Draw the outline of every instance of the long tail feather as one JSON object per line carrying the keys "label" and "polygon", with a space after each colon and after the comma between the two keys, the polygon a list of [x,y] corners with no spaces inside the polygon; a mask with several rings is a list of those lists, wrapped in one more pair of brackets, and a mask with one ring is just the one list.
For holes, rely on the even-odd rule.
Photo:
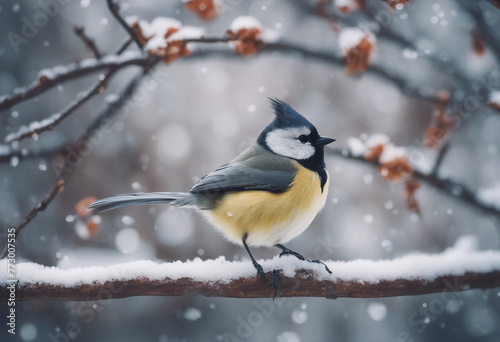
{"label": "long tail feather", "polygon": [[119,207],[135,205],[142,205],[160,203],[168,203],[175,206],[189,205],[191,201],[190,200],[193,195],[189,193],[165,192],[161,193],[138,193],[124,194],[99,200],[91,204],[88,208],[96,212],[102,212],[117,208]]}

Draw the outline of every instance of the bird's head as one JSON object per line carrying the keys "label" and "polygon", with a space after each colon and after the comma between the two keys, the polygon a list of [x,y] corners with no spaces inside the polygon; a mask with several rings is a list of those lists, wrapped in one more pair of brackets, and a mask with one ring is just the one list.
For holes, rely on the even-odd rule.
{"label": "bird's head", "polygon": [[265,148],[279,155],[300,161],[307,160],[316,156],[320,153],[323,157],[324,146],[335,141],[335,139],[320,136],[315,126],[304,117],[292,108],[289,104],[277,99],[270,99],[272,108],[273,108],[276,116],[273,122],[263,130],[258,139],[258,143]]}

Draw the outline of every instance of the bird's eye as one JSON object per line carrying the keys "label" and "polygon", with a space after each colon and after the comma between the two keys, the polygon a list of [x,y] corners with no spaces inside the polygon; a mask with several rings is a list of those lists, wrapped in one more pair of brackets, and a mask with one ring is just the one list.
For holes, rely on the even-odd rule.
{"label": "bird's eye", "polygon": [[309,136],[305,135],[300,135],[299,138],[298,138],[301,143],[305,143],[309,140]]}

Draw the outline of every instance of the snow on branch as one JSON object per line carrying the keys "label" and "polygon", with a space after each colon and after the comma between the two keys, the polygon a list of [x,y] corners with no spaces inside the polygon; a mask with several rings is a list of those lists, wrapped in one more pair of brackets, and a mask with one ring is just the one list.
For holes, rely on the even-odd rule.
{"label": "snow on branch", "polygon": [[[76,79],[103,70],[119,70],[131,65],[143,66],[151,60],[151,56],[137,52],[130,51],[119,57],[115,54],[105,56],[100,59],[87,59],[78,63],[65,66],[58,66],[40,71],[38,80],[28,86],[15,89],[14,94],[0,96],[0,111],[7,109],[21,102],[39,95],[55,86],[70,80]],[[325,62],[338,66],[343,66],[347,63],[342,57],[332,52],[312,49],[296,44],[284,41],[268,42],[257,51],[262,53],[277,51],[291,55],[298,53],[305,57]],[[437,93],[423,93],[411,82],[401,75],[396,75],[392,72],[378,65],[372,65],[366,70],[398,86],[403,93],[409,96],[435,103],[439,100]],[[235,38],[227,37],[215,37],[207,38],[203,37],[197,38],[188,37],[179,41],[183,44],[191,42],[202,43],[210,43],[229,42]],[[224,57],[236,56],[229,51],[221,50],[195,51],[189,58],[199,58],[211,56]]]}
{"label": "snow on branch", "polygon": [[143,66],[148,63],[148,59],[146,55],[135,51],[129,51],[120,56],[116,55],[109,55],[99,59],[90,58],[83,61],[65,66],[58,66],[48,69],[40,70],[38,79],[28,86],[15,89],[13,94],[0,96],[0,111],[7,109],[19,103],[34,97],[62,83],[82,77],[104,70],[119,70],[132,65]]}
{"label": "snow on branch", "polygon": [[[128,52],[121,55],[108,55],[99,60],[93,59],[88,59],[76,64],[65,66],[58,66],[51,69],[45,69],[39,72],[39,80],[27,88],[23,89],[17,89],[14,95],[0,97],[0,110],[9,108],[18,103],[33,97],[63,82],[81,77],[107,68],[109,72],[102,77],[101,84],[114,73],[131,65],[144,66],[156,58],[137,52]],[[34,122],[20,128],[17,132],[9,134],[5,139],[6,144],[19,140],[47,131],[51,130],[82,105],[99,92],[100,84],[96,84],[71,103],[62,111],[40,121]],[[266,43],[258,52],[266,52],[279,51],[286,54],[299,53],[305,57],[341,66],[346,62],[332,52],[313,50],[287,42]],[[398,86],[406,95],[432,102],[439,102],[439,95],[431,93],[423,94],[408,80],[392,73],[377,65],[372,65],[368,71],[382,77]],[[177,41],[183,44],[191,42],[204,43],[213,43],[228,42],[229,38],[188,38]],[[212,51],[202,51],[192,57],[207,57],[211,55],[226,56],[232,52],[228,51],[224,52],[219,50]],[[1,157],[0,162],[10,160],[9,156]],[[13,156],[16,151],[11,151]]]}
{"label": "snow on branch", "polygon": [[[464,236],[452,247],[439,254],[412,254],[391,260],[378,260],[331,261],[325,262],[334,274],[326,273],[322,265],[308,263],[289,256],[259,262],[267,273],[266,281],[270,284],[270,271],[280,269],[279,284],[281,297],[314,297],[337,298],[341,297],[372,298],[462,291],[478,288],[482,289],[500,287],[500,251],[476,251],[477,239],[472,236]],[[192,295],[245,298],[272,297],[275,291],[268,285],[263,286],[251,263],[228,261],[221,257],[214,260],[195,260],[184,262],[159,263],[151,261],[138,261],[104,267],[93,267],[62,269],[27,262],[16,264],[18,280],[15,296],[20,301],[45,299],[85,301],[136,296],[185,296]],[[0,300],[7,301],[11,291],[6,287],[14,283],[4,271],[0,276]],[[0,268],[7,269],[7,260],[0,261]]]}
{"label": "snow on branch", "polygon": [[[475,192],[467,188],[464,184],[448,179],[439,177],[434,173],[432,172],[428,174],[424,172],[415,169],[411,169],[414,178],[426,183],[427,185],[431,186],[460,201],[472,207],[493,215],[500,217],[500,206],[496,203],[499,201],[492,203],[485,201],[486,197],[482,197],[475,194]],[[368,159],[363,155],[364,151],[360,153],[355,149],[359,148],[353,144],[347,149],[326,149],[326,152],[349,160],[359,161],[378,168],[382,166],[378,160],[373,161]]]}
{"label": "snow on branch", "polygon": [[[334,31],[339,31],[339,41],[344,30],[357,28],[360,24],[361,19],[371,22],[370,24],[364,23],[362,27],[376,27],[376,37],[401,47],[403,56],[410,55],[412,59],[418,57],[427,61],[437,72],[446,70],[446,74],[454,79],[454,85],[466,93],[478,93],[476,80],[464,70],[463,66],[454,58],[450,56],[454,55],[445,49],[443,44],[437,42],[431,53],[422,53],[416,43],[416,36],[421,32],[415,30],[412,37],[403,34],[398,25],[391,25],[387,20],[388,13],[375,2],[364,1],[362,6],[356,6],[357,0],[343,0],[335,3],[339,9],[344,15],[332,10],[330,6],[324,6],[328,1],[317,0],[316,6],[300,1],[293,1],[294,5],[301,9],[303,13],[324,18],[332,23]],[[500,43],[494,37],[492,27],[488,27],[482,16],[479,3],[472,3],[460,0],[459,3],[465,11],[471,13],[478,23],[481,35],[491,48],[496,57],[497,61],[500,61]],[[366,66],[366,58],[361,64],[358,60],[360,54],[369,57],[370,53],[370,47],[365,40],[364,44],[360,44],[354,54],[347,55],[348,62],[346,66],[348,73],[352,75],[356,65]],[[495,92],[491,84],[480,91],[485,95],[477,97],[482,106],[493,110],[495,114],[500,114],[500,107],[487,102],[488,96]],[[356,15],[346,15],[342,8],[348,9],[347,3],[351,4],[350,9],[346,12],[357,11]],[[391,0],[387,3],[392,2],[391,8],[396,9],[394,5],[404,5],[398,0]],[[455,112],[464,104],[455,103]],[[398,82],[396,86],[404,87],[404,82]],[[445,60],[441,56],[449,56]]]}
{"label": "snow on branch", "polygon": [[105,74],[101,74],[97,83],[84,92],[79,94],[76,99],[72,101],[69,105],[60,112],[56,113],[49,117],[40,121],[35,121],[29,124],[29,126],[22,126],[17,132],[11,133],[5,137],[5,142],[9,144],[15,141],[18,141],[51,130],[70,115],[96,95],[102,92],[106,82],[117,70],[110,70]]}

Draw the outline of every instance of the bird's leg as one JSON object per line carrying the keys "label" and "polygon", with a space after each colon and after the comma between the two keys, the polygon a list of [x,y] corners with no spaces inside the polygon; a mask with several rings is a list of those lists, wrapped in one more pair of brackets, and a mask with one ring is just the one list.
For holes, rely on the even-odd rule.
{"label": "bird's leg", "polygon": [[321,264],[325,267],[326,271],[331,274],[332,273],[330,269],[321,260],[313,259],[307,259],[302,255],[299,253],[288,248],[283,245],[279,244],[274,245],[282,250],[282,251],[279,256],[288,255],[292,255],[296,257],[300,260]]}
{"label": "bird's leg", "polygon": [[252,262],[257,271],[257,274],[261,277],[262,281],[262,284],[265,285],[265,273],[263,270],[262,266],[258,263],[257,262],[251,253],[248,246],[246,242],[248,235],[249,234],[245,233],[242,239],[242,243]]}
{"label": "bird's leg", "polygon": [[[248,239],[248,234],[244,234],[242,241],[244,247],[257,271],[257,274],[261,277],[263,287],[265,284],[265,272],[264,272],[262,267],[255,259],[251,253],[248,246],[246,242],[247,237]],[[274,288],[275,293],[272,300],[276,299],[279,293],[279,289],[278,280],[279,270],[273,270],[271,274],[271,286],[273,290]]]}

